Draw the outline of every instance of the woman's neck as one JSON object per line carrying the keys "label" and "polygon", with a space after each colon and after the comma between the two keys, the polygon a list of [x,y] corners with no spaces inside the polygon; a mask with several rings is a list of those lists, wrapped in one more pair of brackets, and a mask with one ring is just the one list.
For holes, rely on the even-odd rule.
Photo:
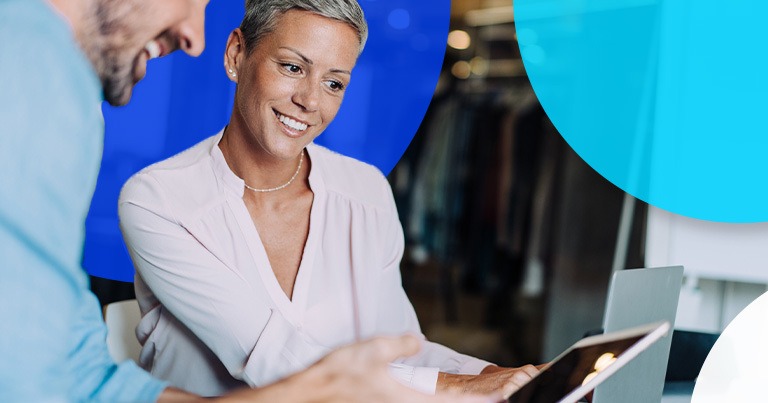
{"label": "woman's neck", "polygon": [[307,155],[298,155],[294,158],[288,159],[278,158],[269,154],[259,145],[248,141],[235,128],[230,125],[225,130],[219,146],[229,167],[233,173],[242,179],[248,187],[259,189],[272,189],[283,186],[290,181],[292,186],[295,182],[304,183],[308,175]]}

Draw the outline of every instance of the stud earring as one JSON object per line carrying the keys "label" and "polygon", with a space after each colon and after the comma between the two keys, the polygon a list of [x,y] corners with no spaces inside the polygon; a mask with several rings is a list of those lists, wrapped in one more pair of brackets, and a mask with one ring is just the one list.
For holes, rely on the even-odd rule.
{"label": "stud earring", "polygon": [[233,77],[237,75],[236,74],[233,70],[234,69],[229,68],[231,69],[228,69],[228,71]]}

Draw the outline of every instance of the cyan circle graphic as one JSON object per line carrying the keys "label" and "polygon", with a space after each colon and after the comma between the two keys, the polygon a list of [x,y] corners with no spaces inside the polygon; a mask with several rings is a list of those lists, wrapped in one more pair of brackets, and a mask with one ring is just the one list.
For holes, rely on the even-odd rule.
{"label": "cyan circle graphic", "polygon": [[768,2],[753,0],[727,2],[708,0],[586,0],[577,1],[515,0],[514,10],[523,61],[535,92],[555,126],[575,151],[598,172],[626,192],[657,207],[690,217],[723,222],[768,222],[768,132],[765,118],[768,113],[768,58],[764,17],[768,12]]}

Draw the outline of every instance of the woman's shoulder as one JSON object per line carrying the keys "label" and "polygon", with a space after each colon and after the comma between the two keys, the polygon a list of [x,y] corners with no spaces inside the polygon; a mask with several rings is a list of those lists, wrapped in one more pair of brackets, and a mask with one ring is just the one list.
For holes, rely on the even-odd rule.
{"label": "woman's shoulder", "polygon": [[205,162],[210,159],[211,149],[215,146],[218,141],[220,134],[218,134],[207,138],[188,148],[168,158],[155,163],[144,168],[139,173],[159,175],[166,174],[173,174],[180,175],[200,164],[201,162]]}
{"label": "woman's shoulder", "polygon": [[195,198],[195,194],[200,195],[200,191],[210,187],[209,184],[215,185],[215,178],[213,174],[211,156],[211,149],[217,144],[218,134],[206,139],[187,149],[171,157],[148,166],[135,174],[126,182],[121,191],[120,202],[130,199],[146,199],[158,196],[162,193],[169,197],[185,199]]}
{"label": "woman's shoulder", "polygon": [[308,146],[312,161],[312,169],[319,169],[326,189],[330,193],[334,193],[351,201],[368,205],[372,207],[390,209],[392,201],[392,193],[387,179],[377,167],[359,160],[343,155],[319,145],[313,143]]}

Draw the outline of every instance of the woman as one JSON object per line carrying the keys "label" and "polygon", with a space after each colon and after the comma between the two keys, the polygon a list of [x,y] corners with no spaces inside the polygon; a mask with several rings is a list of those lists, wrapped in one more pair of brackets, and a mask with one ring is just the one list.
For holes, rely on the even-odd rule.
{"label": "woman", "polygon": [[[383,175],[374,168],[311,143],[335,117],[368,33],[362,11],[355,0],[248,0],[243,25],[229,36],[224,63],[229,77],[237,83],[233,114],[224,131],[180,154],[141,171],[124,186],[119,203],[121,227],[137,270],[136,289],[143,316],[137,331],[142,344],[141,365],[173,384],[205,395],[215,395],[245,383],[251,386],[263,385],[306,367],[334,347],[377,334],[420,333],[418,321],[401,285],[398,265],[403,251],[402,231],[389,187]],[[422,353],[391,365],[391,373],[405,383],[426,393],[441,389],[483,392],[512,389],[535,373],[535,368],[503,369],[426,341]]]}

